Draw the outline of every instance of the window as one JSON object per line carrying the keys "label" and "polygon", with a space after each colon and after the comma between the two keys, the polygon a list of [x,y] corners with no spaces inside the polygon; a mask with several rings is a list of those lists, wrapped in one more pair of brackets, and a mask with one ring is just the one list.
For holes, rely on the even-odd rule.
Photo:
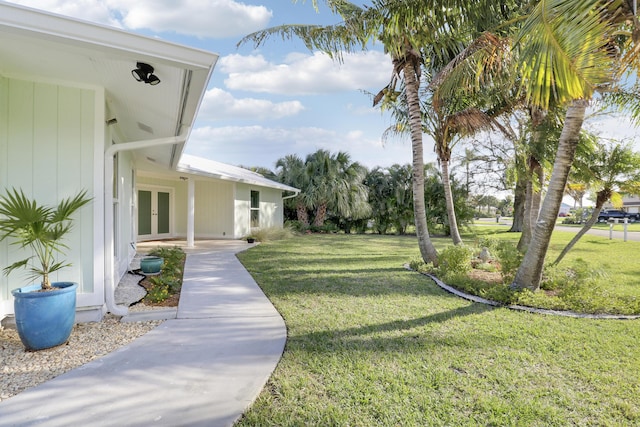
{"label": "window", "polygon": [[251,214],[250,219],[252,228],[259,227],[260,225],[260,220],[259,216],[260,210],[260,199],[258,191],[251,191],[251,196],[250,194],[251,202],[250,212]]}

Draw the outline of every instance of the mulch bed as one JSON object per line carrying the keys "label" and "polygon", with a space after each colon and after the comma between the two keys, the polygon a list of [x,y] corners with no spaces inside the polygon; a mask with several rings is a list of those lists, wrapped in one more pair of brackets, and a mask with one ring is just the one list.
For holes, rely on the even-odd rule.
{"label": "mulch bed", "polygon": [[[159,302],[153,302],[149,300],[146,296],[141,300],[146,306],[163,307],[177,307],[179,302],[180,296],[180,291],[170,295],[169,297],[163,301]],[[148,277],[145,276],[139,283],[140,286],[144,287],[147,292],[153,287],[153,284],[149,281]]]}
{"label": "mulch bed", "polygon": [[[170,294],[168,298],[163,301],[159,302],[154,302],[150,301],[147,297],[144,297],[141,302],[147,306],[158,307],[177,307],[179,303],[181,293],[179,289],[176,293]],[[140,286],[144,287],[147,292],[154,286],[152,282],[148,278],[154,276],[145,276],[139,283]],[[184,274],[184,264],[186,261],[186,255],[182,262],[181,270]],[[138,274],[144,275],[141,271],[137,271]]]}

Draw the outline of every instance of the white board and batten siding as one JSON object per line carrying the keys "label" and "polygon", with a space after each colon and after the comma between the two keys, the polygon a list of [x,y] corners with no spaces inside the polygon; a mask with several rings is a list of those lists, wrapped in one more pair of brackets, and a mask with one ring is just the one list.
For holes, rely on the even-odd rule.
{"label": "white board and batten siding", "polygon": [[[95,249],[101,245],[100,236],[95,230],[101,226],[100,218],[103,207],[101,192],[94,189],[102,187],[101,161],[104,144],[104,126],[100,125],[104,116],[104,96],[102,90],[50,82],[29,81],[14,78],[0,77],[0,191],[10,188],[22,189],[27,195],[44,204],[57,204],[61,199],[75,195],[79,191],[85,189],[94,200],[75,215],[74,229],[65,243],[69,246],[65,259],[74,264],[53,275],[52,280],[79,282],[78,305],[102,305],[103,260],[98,257]],[[11,290],[28,284],[18,271],[8,276],[0,275],[0,319],[13,311]],[[0,243],[0,268],[24,257],[25,253],[18,250],[6,240]]]}

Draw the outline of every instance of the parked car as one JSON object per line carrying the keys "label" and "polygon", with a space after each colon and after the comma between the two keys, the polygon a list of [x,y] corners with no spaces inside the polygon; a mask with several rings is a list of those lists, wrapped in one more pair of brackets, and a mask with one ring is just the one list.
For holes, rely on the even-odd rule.
{"label": "parked car", "polygon": [[620,210],[604,210],[600,212],[598,218],[598,222],[607,222],[615,219],[622,220],[627,217],[630,222],[640,221],[640,213],[630,213]]}

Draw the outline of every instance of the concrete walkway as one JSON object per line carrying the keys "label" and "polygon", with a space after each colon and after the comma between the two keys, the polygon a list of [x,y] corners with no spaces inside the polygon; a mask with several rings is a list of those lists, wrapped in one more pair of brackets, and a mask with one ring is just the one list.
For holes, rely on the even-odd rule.
{"label": "concrete walkway", "polygon": [[239,241],[196,241],[197,250],[184,250],[188,253],[180,302],[176,319],[168,320],[152,331],[119,350],[0,403],[0,426],[204,426],[211,427],[232,425],[259,393],[281,357],[286,339],[286,330],[283,320],[252,278],[235,257],[235,253],[247,248],[247,243]]}

